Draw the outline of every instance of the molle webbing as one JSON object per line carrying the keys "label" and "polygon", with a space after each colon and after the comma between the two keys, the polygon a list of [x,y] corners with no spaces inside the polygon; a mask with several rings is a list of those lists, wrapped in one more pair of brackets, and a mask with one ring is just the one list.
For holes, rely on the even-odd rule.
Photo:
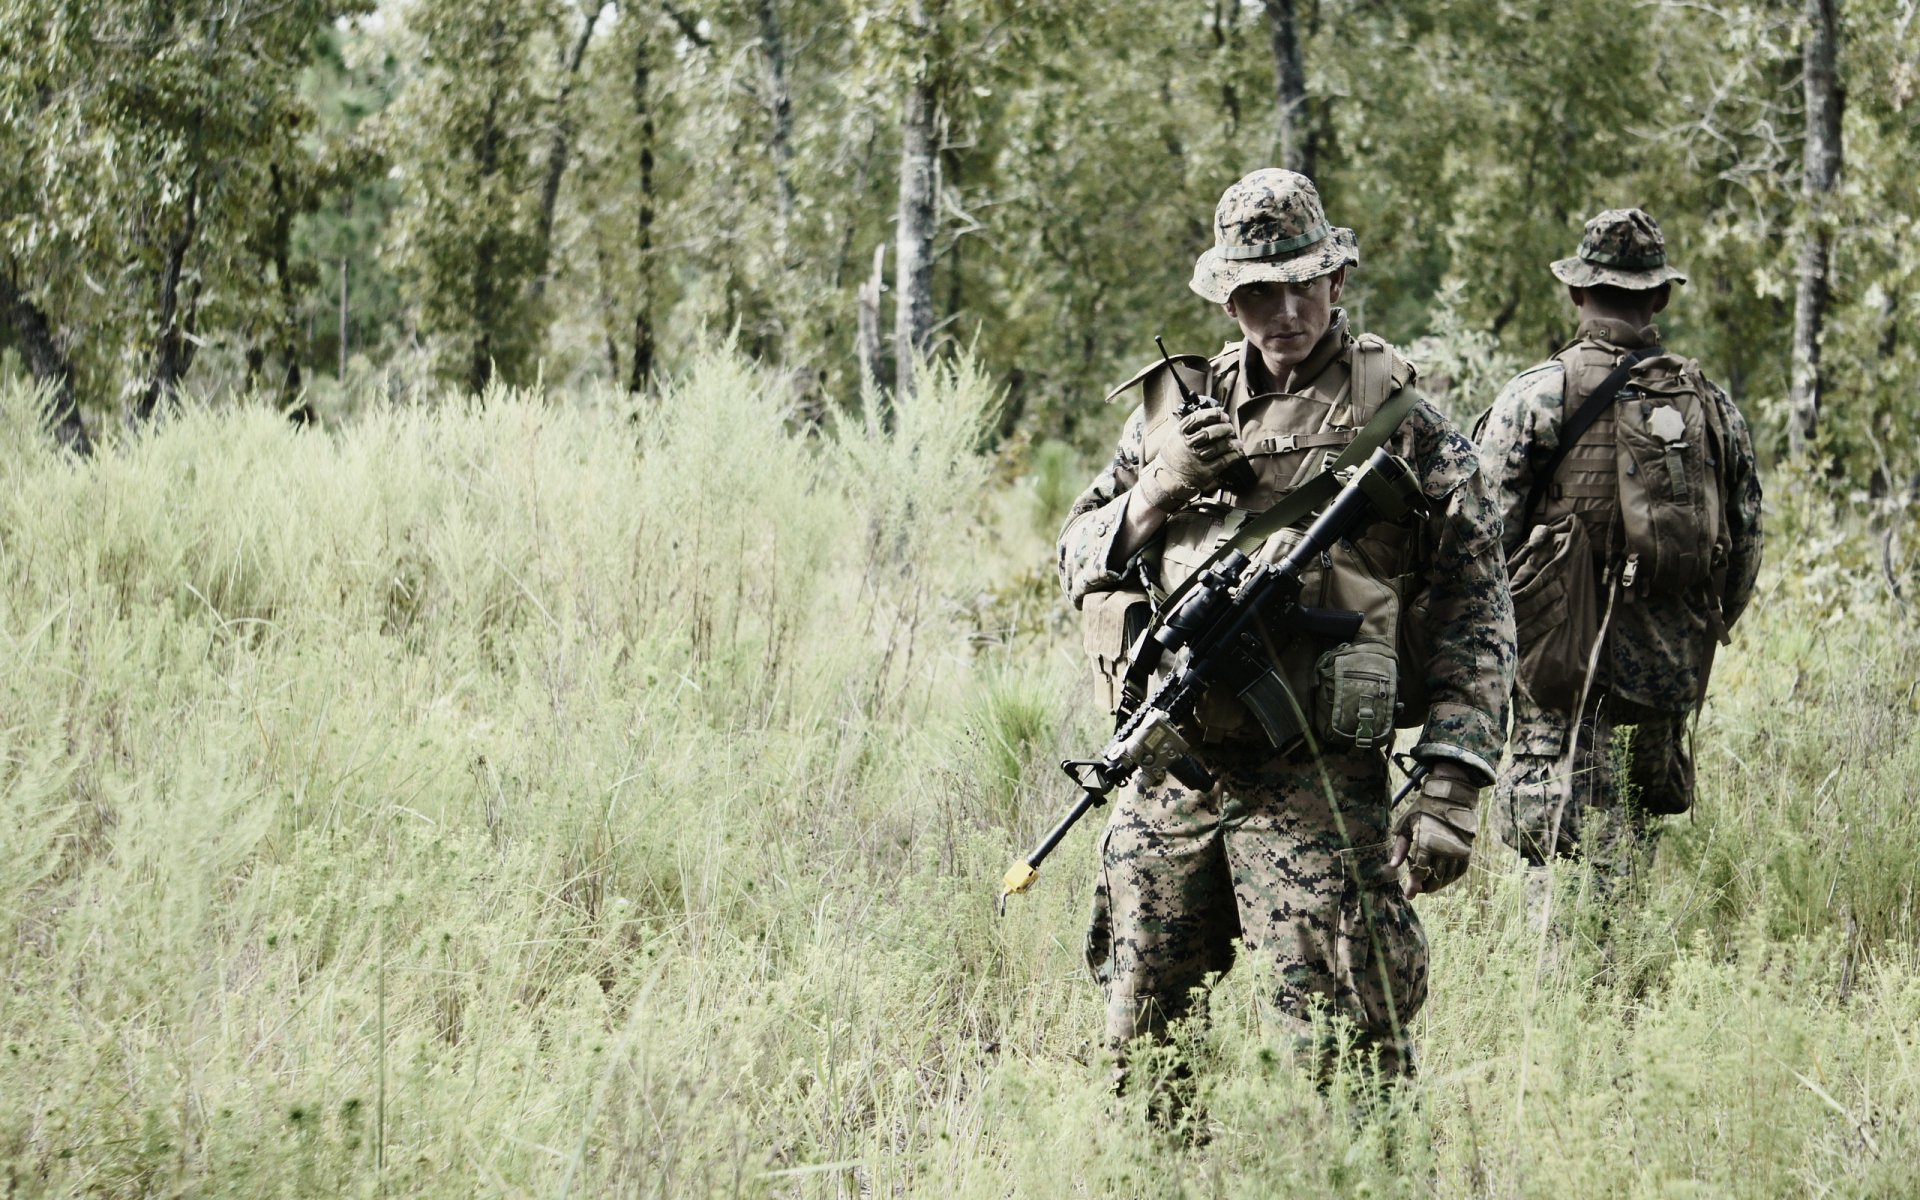
{"label": "molle webbing", "polygon": [[[1580,446],[1583,436],[1607,414],[1634,367],[1644,360],[1665,352],[1658,345],[1642,348],[1625,355],[1564,420],[1560,430],[1559,446],[1535,472],[1536,483],[1528,498],[1524,525],[1531,528],[1542,500],[1565,498],[1604,498],[1617,493],[1617,482],[1590,478],[1556,485],[1555,478],[1564,462],[1578,450],[1589,451],[1578,456],[1603,469],[1613,461],[1612,437],[1597,438],[1587,447]],[[1570,402],[1579,394],[1580,374],[1575,362],[1563,359],[1563,368],[1567,373],[1566,398]]]}
{"label": "molle webbing", "polygon": [[1617,495],[1617,482],[1602,483],[1586,482],[1560,482],[1556,481],[1546,486],[1546,490],[1549,499],[1570,498],[1609,498]]}
{"label": "molle webbing", "polygon": [[1310,449],[1347,446],[1354,440],[1355,430],[1331,430],[1316,433],[1272,435],[1242,444],[1243,452],[1249,457],[1284,454]]}

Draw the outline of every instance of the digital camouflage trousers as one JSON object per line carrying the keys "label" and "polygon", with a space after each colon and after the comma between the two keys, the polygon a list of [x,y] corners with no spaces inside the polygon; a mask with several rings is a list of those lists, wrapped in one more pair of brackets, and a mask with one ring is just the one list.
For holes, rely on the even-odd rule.
{"label": "digital camouflage trousers", "polygon": [[1651,851],[1654,816],[1684,812],[1692,805],[1695,769],[1686,743],[1690,713],[1657,711],[1606,699],[1593,707],[1577,727],[1567,714],[1544,710],[1517,696],[1510,760],[1502,767],[1493,793],[1491,821],[1504,842],[1537,867],[1554,857],[1581,857],[1601,870],[1628,872]]}
{"label": "digital camouflage trousers", "polygon": [[1136,785],[1119,799],[1103,836],[1087,958],[1107,997],[1106,1042],[1124,1067],[1128,1047],[1139,1036],[1165,1041],[1170,1023],[1199,1010],[1209,976],[1227,971],[1238,947],[1271,974],[1270,1012],[1323,1079],[1333,1066],[1343,1041],[1384,1078],[1412,1072],[1409,1022],[1426,1000],[1428,945],[1411,903],[1401,896],[1396,871],[1388,869],[1388,783],[1385,757],[1376,751],[1292,762],[1261,748],[1208,750],[1204,760],[1220,781],[1208,792],[1188,790],[1170,777],[1154,786]]}

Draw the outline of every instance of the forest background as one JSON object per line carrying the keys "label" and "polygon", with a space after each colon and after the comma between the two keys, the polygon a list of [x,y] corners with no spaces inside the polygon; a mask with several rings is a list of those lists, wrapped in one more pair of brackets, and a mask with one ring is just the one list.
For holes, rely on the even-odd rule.
{"label": "forest background", "polygon": [[[1920,910],[1910,847],[1920,843],[1915,283],[1920,37],[1915,3],[1014,3],[1004,0],[336,4],[0,0],[0,1109],[0,1190],[9,1195],[1889,1195],[1920,1188]],[[1056,763],[1103,740],[1050,551],[1062,515],[1119,426],[1099,399],[1152,345],[1211,350],[1231,327],[1184,286],[1222,188],[1272,161],[1309,168],[1363,252],[1348,298],[1359,324],[1412,349],[1429,394],[1463,420],[1570,331],[1564,298],[1545,270],[1601,206],[1650,207],[1691,279],[1661,322],[1742,404],[1763,448],[1769,543],[1759,597],[1721,658],[1699,732],[1702,797],[1622,904],[1563,872],[1552,933],[1528,920],[1523,872],[1490,838],[1467,882],[1420,903],[1433,946],[1432,999],[1416,1020],[1422,1074],[1390,1111],[1315,1090],[1262,1023],[1260,980],[1236,970],[1186,1045],[1206,1114],[1204,1143],[1155,1140],[1105,1089],[1098,996],[1079,959],[1095,831],[1077,834],[1003,920],[991,906],[1001,871],[1068,799]]]}
{"label": "forest background", "polygon": [[1010,0],[720,0],[705,4],[545,0],[171,4],[19,1],[0,13],[0,352],[90,416],[148,417],[179,389],[256,392],[301,415],[342,416],[370,393],[610,380],[636,390],[686,364],[707,338],[733,336],[814,417],[849,403],[865,376],[892,386],[915,358],[966,348],[1006,392],[999,433],[1095,445],[1110,434],[1097,398],[1147,358],[1155,332],[1176,348],[1212,350],[1227,326],[1184,286],[1224,183],[1270,162],[1307,170],[1364,255],[1348,300],[1360,325],[1419,352],[1432,389],[1465,413],[1483,407],[1508,369],[1546,354],[1567,335],[1567,311],[1543,264],[1573,249],[1583,217],[1609,205],[1653,210],[1693,281],[1665,324],[1750,413],[1770,451],[1824,437],[1834,465],[1860,483],[1913,456],[1916,341],[1917,24],[1910,0],[1807,3],[1236,2],[1019,4]]}

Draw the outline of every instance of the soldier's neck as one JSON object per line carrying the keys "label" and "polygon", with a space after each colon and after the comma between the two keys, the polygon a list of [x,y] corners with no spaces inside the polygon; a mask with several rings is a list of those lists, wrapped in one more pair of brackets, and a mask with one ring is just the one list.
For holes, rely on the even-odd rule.
{"label": "soldier's neck", "polygon": [[1591,304],[1582,304],[1579,309],[1581,319],[1576,334],[1576,338],[1593,337],[1629,349],[1658,344],[1658,333],[1653,324],[1652,311],[1627,311],[1607,309]]}

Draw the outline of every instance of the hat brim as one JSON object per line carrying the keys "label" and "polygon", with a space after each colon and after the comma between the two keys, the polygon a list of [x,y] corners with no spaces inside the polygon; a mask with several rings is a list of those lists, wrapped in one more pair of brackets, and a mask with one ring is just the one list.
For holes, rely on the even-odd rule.
{"label": "hat brim", "polygon": [[1303,282],[1359,262],[1356,237],[1352,229],[1334,227],[1327,237],[1295,255],[1267,259],[1229,260],[1220,257],[1217,246],[1204,252],[1196,262],[1190,286],[1197,294],[1214,303],[1225,304],[1237,287],[1256,282]]}
{"label": "hat brim", "polygon": [[1688,276],[1668,265],[1644,270],[1630,270],[1593,263],[1578,257],[1553,261],[1550,269],[1556,278],[1569,286],[1578,287],[1610,286],[1631,290],[1649,290],[1669,282],[1685,284]]}

